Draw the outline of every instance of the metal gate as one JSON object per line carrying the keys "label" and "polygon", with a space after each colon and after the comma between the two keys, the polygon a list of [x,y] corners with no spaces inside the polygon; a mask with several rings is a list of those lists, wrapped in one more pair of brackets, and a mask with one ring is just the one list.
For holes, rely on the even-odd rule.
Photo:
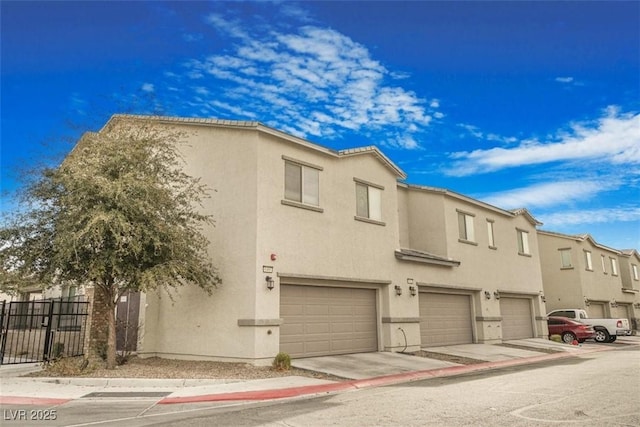
{"label": "metal gate", "polygon": [[26,301],[1,301],[0,310],[2,322],[1,327],[0,364],[13,364],[49,361],[57,358],[83,355],[85,336],[87,327],[88,307],[89,302],[84,300],[84,296],[79,296],[72,298],[66,298]]}

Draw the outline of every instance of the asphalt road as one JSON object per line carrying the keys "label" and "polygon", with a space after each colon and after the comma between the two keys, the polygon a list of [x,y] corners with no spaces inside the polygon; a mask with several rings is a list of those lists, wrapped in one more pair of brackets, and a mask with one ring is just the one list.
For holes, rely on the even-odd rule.
{"label": "asphalt road", "polygon": [[6,420],[7,410],[30,410],[26,408],[3,407],[3,426],[23,425],[46,426],[52,425],[149,426],[306,426],[531,426],[640,426],[640,346],[617,346],[616,350],[588,354],[580,357],[451,377],[436,378],[399,385],[348,392],[334,395],[277,402],[170,405],[156,405],[154,398],[77,400],[56,408],[56,420],[42,421],[28,421]]}

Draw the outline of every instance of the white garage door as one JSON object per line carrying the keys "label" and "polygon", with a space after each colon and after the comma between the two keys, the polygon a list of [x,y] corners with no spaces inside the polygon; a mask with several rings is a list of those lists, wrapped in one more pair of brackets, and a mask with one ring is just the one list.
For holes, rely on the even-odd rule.
{"label": "white garage door", "polygon": [[502,318],[502,340],[529,338],[533,337],[533,329],[532,324],[533,318],[531,310],[531,299],[527,298],[508,298],[502,297],[500,300],[500,306]]}
{"label": "white garage door", "polygon": [[421,337],[421,347],[427,347],[473,343],[470,295],[427,293],[419,293],[419,302]]}
{"label": "white garage door", "polygon": [[590,318],[599,319],[606,318],[604,304],[600,303],[594,303],[592,301],[586,309],[587,313]]}
{"label": "white garage door", "polygon": [[630,318],[628,309],[627,308],[628,306],[623,304],[619,304],[615,307],[611,308],[612,317],[615,318],[623,318],[628,319]]}
{"label": "white garage door", "polygon": [[378,351],[377,330],[376,291],[372,289],[360,289],[311,286],[281,285],[280,316],[283,320],[280,330],[280,350],[294,357],[304,357]]}

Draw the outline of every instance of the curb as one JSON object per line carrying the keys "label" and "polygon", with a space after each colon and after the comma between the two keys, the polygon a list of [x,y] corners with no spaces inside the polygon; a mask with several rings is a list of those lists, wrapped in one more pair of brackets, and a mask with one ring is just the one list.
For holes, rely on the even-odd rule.
{"label": "curb", "polygon": [[157,404],[177,404],[228,401],[249,401],[272,400],[303,396],[325,394],[398,384],[439,377],[444,377],[494,369],[573,357],[580,355],[609,350],[613,348],[603,348],[601,349],[585,350],[578,354],[567,352],[548,354],[525,358],[458,366],[422,371],[416,371],[358,380],[347,381],[336,383],[269,390],[235,392],[203,395],[196,396],[168,397],[161,399]]}
{"label": "curb", "polygon": [[[315,395],[329,394],[410,382],[440,377],[446,377],[507,367],[536,363],[546,361],[563,359],[602,351],[615,350],[611,346],[595,349],[583,350],[579,353],[563,352],[530,357],[469,365],[463,365],[420,371],[415,371],[357,380],[349,380],[325,384],[274,389],[222,393],[176,397],[165,397],[156,403],[165,405],[210,402],[239,401],[264,401]],[[61,405],[77,399],[70,398],[66,399],[56,398],[17,396],[0,396],[0,404],[9,405],[23,405],[46,406]],[[87,379],[84,385],[92,385],[99,384],[103,387],[107,383],[125,383],[128,379],[112,379],[108,381]],[[167,381],[175,386],[185,386],[187,382],[196,382],[200,380],[161,380],[157,381]],[[54,381],[59,384],[72,384],[73,379]]]}
{"label": "curb", "polygon": [[73,400],[74,399],[67,399],[45,398],[31,397],[9,396],[0,396],[0,404],[13,405],[29,405],[40,406],[61,405]]}

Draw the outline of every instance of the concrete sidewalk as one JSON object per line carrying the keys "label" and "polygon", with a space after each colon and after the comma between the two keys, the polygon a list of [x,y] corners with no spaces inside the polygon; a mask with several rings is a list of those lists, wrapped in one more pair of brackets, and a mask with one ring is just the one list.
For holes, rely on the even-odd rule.
{"label": "concrete sidewalk", "polygon": [[295,376],[245,381],[241,380],[189,380],[113,378],[109,379],[22,377],[11,376],[11,366],[1,366],[0,405],[58,405],[75,400],[122,398],[148,399],[160,404],[231,401],[254,401],[333,393],[370,387],[381,386],[432,378],[533,363],[583,355],[598,351],[611,350],[629,344],[640,345],[640,337],[626,337],[617,345],[587,344],[579,346],[572,346],[539,339],[516,340],[502,345],[474,344],[432,348],[427,351],[477,359],[485,362],[467,365],[397,353],[368,353],[293,360],[293,366],[323,372],[343,377],[345,381],[332,381]]}

